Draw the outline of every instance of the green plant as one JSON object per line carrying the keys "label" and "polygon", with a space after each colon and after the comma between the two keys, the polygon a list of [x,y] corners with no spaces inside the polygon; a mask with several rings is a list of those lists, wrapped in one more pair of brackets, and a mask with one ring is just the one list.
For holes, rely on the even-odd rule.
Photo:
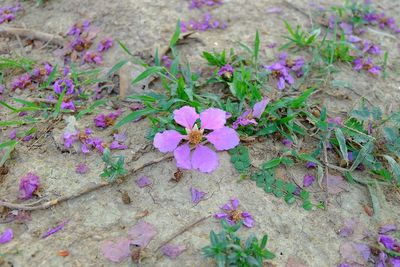
{"label": "green plant", "polygon": [[221,233],[210,232],[210,245],[203,248],[202,251],[205,256],[209,258],[213,258],[216,262],[217,266],[221,267],[228,266],[255,267],[262,267],[264,262],[275,258],[275,255],[266,248],[268,240],[268,236],[264,235],[260,242],[254,235],[250,235],[244,242],[236,233],[240,228],[242,224],[241,222],[234,225],[230,225],[224,220],[221,221],[222,229]]}
{"label": "green plant", "polygon": [[110,151],[108,148],[104,150],[103,154],[102,159],[105,164],[103,171],[103,172],[100,176],[105,179],[109,182],[112,182],[121,177],[122,177],[127,174],[127,171],[124,166],[124,158],[122,155],[116,156],[112,156],[110,155]]}

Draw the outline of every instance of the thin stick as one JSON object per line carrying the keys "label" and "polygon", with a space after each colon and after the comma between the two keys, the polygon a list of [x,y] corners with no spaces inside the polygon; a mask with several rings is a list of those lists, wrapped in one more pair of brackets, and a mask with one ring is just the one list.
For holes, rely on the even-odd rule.
{"label": "thin stick", "polygon": [[[63,202],[80,197],[81,196],[97,190],[106,186],[113,184],[113,182],[101,182],[101,183],[90,186],[81,190],[70,195],[57,198],[46,202],[40,205],[35,206],[31,206],[23,204],[16,204],[8,202],[0,201],[0,206],[7,207],[11,209],[26,210],[32,211],[33,210],[43,210],[51,207]],[[158,163],[173,157],[173,155],[167,155],[158,159],[152,160],[143,164],[138,167],[133,169],[125,176],[122,178],[125,178],[147,167]]]}
{"label": "thin stick", "polygon": [[211,215],[207,215],[207,216],[201,218],[187,226],[183,228],[179,231],[173,235],[165,241],[160,244],[155,251],[156,252],[160,249],[165,245],[172,241],[173,240],[177,237],[186,232],[198,224],[202,222],[211,217]]}
{"label": "thin stick", "polygon": [[323,145],[324,161],[324,167],[325,171],[324,173],[326,185],[326,192],[325,207],[327,207],[328,200],[329,196],[328,189],[329,191],[329,185],[328,180],[329,174],[328,161],[327,148],[326,141],[323,141]]}
{"label": "thin stick", "polygon": [[58,46],[63,46],[64,44],[64,39],[60,36],[42,32],[30,29],[19,28],[15,27],[8,27],[2,26],[4,27],[0,27],[0,36],[19,36],[30,39],[34,40],[38,40],[46,42],[51,43]]}

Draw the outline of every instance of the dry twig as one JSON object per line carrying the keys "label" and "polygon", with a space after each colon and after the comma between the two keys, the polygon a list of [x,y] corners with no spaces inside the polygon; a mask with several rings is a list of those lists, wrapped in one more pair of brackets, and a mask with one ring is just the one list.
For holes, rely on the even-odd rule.
{"label": "dry twig", "polygon": [[30,29],[19,28],[15,27],[7,27],[3,26],[1,27],[0,28],[0,36],[18,36],[26,38],[33,40],[39,40],[44,42],[53,44],[59,46],[63,46],[64,44],[64,39],[60,36],[42,32]]}

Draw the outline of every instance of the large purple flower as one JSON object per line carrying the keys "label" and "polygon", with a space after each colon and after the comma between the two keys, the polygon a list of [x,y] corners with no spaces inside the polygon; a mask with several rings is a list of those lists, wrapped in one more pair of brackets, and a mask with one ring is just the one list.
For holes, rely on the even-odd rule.
{"label": "large purple flower", "polygon": [[254,225],[254,220],[251,214],[245,211],[243,211],[239,210],[239,206],[240,202],[237,198],[233,198],[221,208],[224,212],[216,213],[214,216],[215,218],[220,219],[225,219],[228,223],[233,225],[233,224],[237,223],[242,220],[243,225],[249,228],[253,227]]}
{"label": "large purple flower", "polygon": [[305,62],[303,58],[291,59],[286,52],[279,54],[279,62],[287,68],[295,72],[296,76],[299,77],[303,76],[303,67]]}
{"label": "large purple flower", "polygon": [[295,83],[294,78],[290,75],[289,70],[285,65],[280,62],[276,62],[269,66],[265,66],[266,69],[270,71],[273,78],[277,79],[277,86],[279,90],[283,90],[285,88],[286,84],[292,85]]}
{"label": "large purple flower", "polygon": [[72,80],[67,78],[62,78],[64,79],[59,79],[54,82],[54,92],[57,94],[61,94],[65,89],[67,95],[70,95],[74,93],[74,84]]}
{"label": "large purple flower", "polygon": [[257,125],[257,123],[255,119],[259,119],[263,113],[266,107],[269,102],[269,98],[264,98],[262,101],[255,103],[253,109],[249,108],[233,123],[232,128],[236,129],[240,126],[245,126],[249,124]]}
{"label": "large purple flower", "polygon": [[[239,143],[239,137],[235,130],[226,126],[226,112],[220,109],[214,108],[210,108],[203,111],[200,115],[196,113],[195,108],[188,106],[183,107],[174,111],[174,119],[176,123],[182,126],[186,129],[186,136],[174,130],[167,130],[161,133],[157,133],[154,139],[153,145],[164,153],[169,152],[173,152],[177,163],[177,167],[184,169],[196,169],[202,172],[210,173],[216,169],[218,165],[218,157],[216,153],[208,147],[201,143],[204,137],[209,142],[214,145],[217,151],[228,150],[236,147]],[[200,118],[200,129],[195,122]],[[189,141],[179,145],[183,139]],[[192,154],[190,145],[194,149]]]}
{"label": "large purple flower", "polygon": [[27,175],[23,177],[20,181],[19,187],[20,195],[20,199],[28,199],[32,198],[33,194],[40,186],[40,178],[36,175],[32,173],[28,173]]}
{"label": "large purple flower", "polygon": [[232,76],[234,71],[233,67],[229,64],[227,64],[223,66],[219,69],[217,74],[220,76],[224,76],[225,77],[228,79],[230,79]]}

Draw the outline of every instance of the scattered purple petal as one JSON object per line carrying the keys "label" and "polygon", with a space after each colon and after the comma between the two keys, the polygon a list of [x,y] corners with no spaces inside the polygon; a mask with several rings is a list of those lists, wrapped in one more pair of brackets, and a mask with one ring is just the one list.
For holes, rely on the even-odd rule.
{"label": "scattered purple petal", "polygon": [[214,214],[214,218],[219,219],[225,219],[228,223],[232,225],[241,221],[245,227],[250,228],[254,226],[254,220],[251,214],[245,211],[242,211],[238,209],[240,203],[238,199],[234,198],[233,198],[221,208],[224,211],[219,213]]}
{"label": "scattered purple petal", "polygon": [[177,245],[165,244],[161,249],[164,255],[172,259],[176,259],[179,255],[187,249],[186,246],[182,245]]}
{"label": "scattered purple petal", "polygon": [[139,178],[135,181],[137,185],[141,188],[148,186],[152,184],[152,182],[147,176],[143,176]]}
{"label": "scattered purple petal", "polygon": [[313,184],[315,180],[315,176],[311,174],[308,174],[308,173],[304,175],[303,180],[303,185],[304,187],[308,187],[312,185]]}
{"label": "scattered purple petal", "polygon": [[293,142],[292,141],[288,139],[284,139],[283,141],[282,139],[282,144],[288,148],[291,148],[293,144]]}
{"label": "scattered purple petal", "polygon": [[141,248],[145,248],[154,237],[157,233],[155,227],[151,224],[144,221],[140,221],[128,231],[128,235],[132,240],[131,244],[138,246]]}
{"label": "scattered purple petal", "polygon": [[47,232],[42,235],[42,238],[47,238],[49,236],[54,234],[63,229],[68,222],[69,221],[66,221],[62,223],[61,224],[54,228],[49,229]]}
{"label": "scattered purple petal", "polygon": [[130,248],[131,240],[127,238],[123,237],[122,238],[118,238],[115,242],[108,240],[103,242],[101,246],[101,250],[104,257],[109,260],[116,263],[119,263],[125,260],[131,256],[131,250]]}
{"label": "scattered purple petal", "polygon": [[85,174],[89,172],[89,167],[84,163],[79,163],[76,167],[76,173],[81,174]]}
{"label": "scattered purple petal", "polygon": [[348,220],[345,220],[343,225],[339,230],[338,235],[342,237],[348,237],[352,235],[353,235],[354,231],[354,227],[356,226],[357,222],[355,220],[351,219],[346,219]]}
{"label": "scattered purple petal", "polygon": [[10,242],[13,238],[13,232],[11,228],[9,228],[5,230],[0,236],[0,244],[4,244]]}
{"label": "scattered purple petal", "polygon": [[206,194],[205,192],[200,191],[195,188],[191,187],[190,189],[192,202],[196,204],[197,204],[203,199]]}
{"label": "scattered purple petal", "polygon": [[385,225],[384,224],[381,228],[380,226],[379,233],[380,234],[384,234],[391,231],[395,231],[397,230],[397,226],[393,224],[389,224]]}
{"label": "scattered purple petal", "polygon": [[20,195],[19,198],[25,200],[29,199],[33,197],[33,193],[40,187],[40,178],[36,175],[32,173],[27,173],[27,175],[23,177],[20,181],[19,188]]}
{"label": "scattered purple petal", "polygon": [[307,162],[306,165],[307,170],[308,169],[312,169],[317,167],[317,164],[313,162]]}

